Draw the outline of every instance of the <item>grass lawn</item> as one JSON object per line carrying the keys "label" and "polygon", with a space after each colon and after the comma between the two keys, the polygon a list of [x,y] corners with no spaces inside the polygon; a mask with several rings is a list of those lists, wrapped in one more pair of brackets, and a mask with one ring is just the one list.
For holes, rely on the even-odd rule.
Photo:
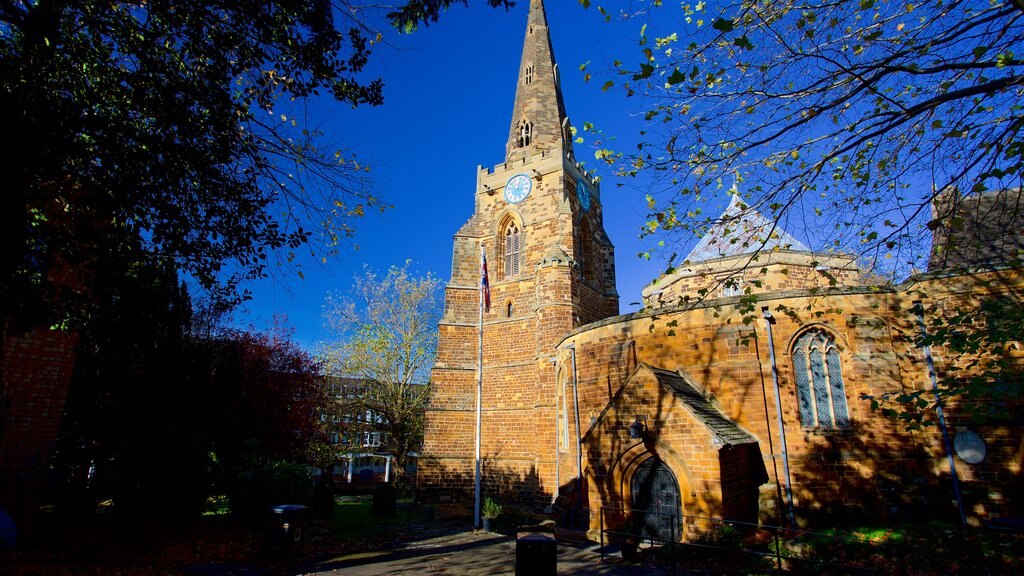
{"label": "grass lawn", "polygon": [[[101,515],[88,521],[74,524],[45,517],[36,532],[41,535],[7,556],[0,555],[0,573],[5,576],[76,575],[172,576],[202,573],[202,566],[219,564],[248,565],[275,573],[281,564],[280,559],[268,554],[264,547],[263,526],[261,520],[248,520],[221,513],[207,514],[190,524],[182,526],[161,526],[158,521],[143,525]],[[385,548],[397,541],[412,539],[429,532],[432,528],[419,521],[423,514],[410,504],[400,502],[396,516],[385,518],[374,517],[371,513],[372,503],[369,497],[336,499],[333,517],[331,521],[312,521],[304,530],[303,543],[290,560],[298,561],[352,554]]]}
{"label": "grass lawn", "polygon": [[[271,574],[281,571],[282,561],[267,554],[264,548],[261,522],[222,514],[207,515],[186,526],[137,525],[103,515],[76,526],[54,519],[38,533],[47,535],[5,557],[0,555],[0,575],[58,575],[192,576],[210,572],[210,565],[252,566]],[[937,523],[883,527],[866,527],[810,533],[788,533],[782,540],[785,574],[810,574],[1009,575],[1018,576],[1024,566],[1024,534],[996,532]],[[453,522],[421,520],[424,512],[410,503],[400,502],[395,517],[374,517],[370,497],[336,498],[332,520],[312,521],[303,533],[303,544],[291,561],[327,560],[373,553],[405,542],[449,533],[469,526],[467,517]],[[773,552],[772,534],[764,529],[745,534],[724,530],[703,541],[704,546],[679,545],[673,550],[677,567],[712,574],[774,574],[775,558],[755,554]],[[668,547],[643,551],[639,561],[663,564],[669,560]],[[509,530],[517,522],[510,513]],[[524,516],[520,524],[533,520]]]}
{"label": "grass lawn", "polygon": [[[816,532],[792,532],[782,535],[779,551],[782,558],[783,573],[802,575],[894,574],[927,576],[942,575],[1017,575],[1024,572],[1024,534],[998,532],[977,528],[962,528],[958,525],[933,522],[885,527],[872,526]],[[777,574],[773,534],[766,530],[757,530],[744,534],[732,528],[713,532],[688,544],[650,549],[641,554],[641,560],[663,564],[673,560],[690,570],[701,570],[716,574]]]}
{"label": "grass lawn", "polygon": [[[865,527],[833,531],[796,538],[789,545],[790,551],[799,557],[820,560],[895,574],[957,574],[970,575],[995,574],[1020,574],[1024,567],[1024,535],[994,531],[936,522],[882,527]],[[810,571],[811,563],[807,563],[806,571]],[[816,573],[836,573],[820,570]]]}
{"label": "grass lawn", "polygon": [[399,502],[395,517],[376,517],[372,515],[372,500],[367,497],[340,497],[335,500],[334,514],[330,529],[333,536],[342,540],[389,533],[401,528],[405,524],[421,518],[423,514],[414,508],[410,502]]}

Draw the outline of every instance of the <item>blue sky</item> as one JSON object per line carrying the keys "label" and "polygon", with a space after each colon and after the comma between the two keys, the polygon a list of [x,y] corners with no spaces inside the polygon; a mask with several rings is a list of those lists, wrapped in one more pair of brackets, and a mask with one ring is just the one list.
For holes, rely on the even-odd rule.
{"label": "blue sky", "polygon": [[[292,276],[251,284],[254,299],[235,315],[234,323],[266,330],[276,314],[286,315],[299,345],[311,350],[331,335],[323,326],[322,307],[327,292],[345,293],[365,264],[382,271],[411,259],[414,271],[435,273],[444,281],[449,280],[453,234],[472,214],[476,166],[503,162],[529,1],[521,0],[512,11],[488,8],[483,1],[472,0],[469,7],[453,7],[435,24],[407,36],[391,35],[377,51],[369,69],[385,81],[385,103],[382,107],[351,110],[344,105],[325,102],[311,112],[313,125],[320,125],[329,139],[354,149],[360,158],[371,165],[378,193],[395,206],[383,215],[367,215],[358,225],[358,250],[347,250],[324,266],[311,261],[303,264],[305,279]],[[600,91],[600,81],[585,82],[579,65],[589,61],[598,68],[616,58],[630,63],[638,57],[641,21],[615,19],[608,23],[595,8],[584,10],[576,0],[546,0],[546,9],[568,114],[575,126],[591,121],[615,137],[614,147],[631,148],[642,127],[642,101]],[[609,170],[599,165],[589,145],[577,145],[576,156],[601,176],[606,231],[615,245],[620,312],[636,310],[641,288],[658,275],[664,263],[639,259],[636,253],[650,248],[652,240],[637,239],[645,210],[644,194],[633,181],[621,187]],[[629,2],[605,2],[610,11],[628,8]]]}

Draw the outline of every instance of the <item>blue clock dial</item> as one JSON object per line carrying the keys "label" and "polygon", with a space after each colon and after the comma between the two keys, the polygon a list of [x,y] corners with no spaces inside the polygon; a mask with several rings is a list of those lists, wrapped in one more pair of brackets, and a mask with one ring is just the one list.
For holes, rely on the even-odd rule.
{"label": "blue clock dial", "polygon": [[527,174],[518,174],[510,177],[505,186],[504,192],[506,200],[511,203],[519,203],[526,199],[532,189],[532,180]]}
{"label": "blue clock dial", "polygon": [[585,212],[589,210],[591,203],[591,196],[589,188],[586,183],[582,178],[577,178],[576,187],[577,196],[581,207]]}

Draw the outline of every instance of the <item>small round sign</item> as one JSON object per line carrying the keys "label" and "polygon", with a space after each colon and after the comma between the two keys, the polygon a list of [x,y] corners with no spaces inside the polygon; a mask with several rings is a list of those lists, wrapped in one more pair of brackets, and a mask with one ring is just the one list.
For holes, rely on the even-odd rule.
{"label": "small round sign", "polygon": [[965,430],[957,433],[953,439],[954,450],[960,459],[969,464],[977,464],[982,462],[986,458],[987,452],[987,446],[983,439],[976,432]]}

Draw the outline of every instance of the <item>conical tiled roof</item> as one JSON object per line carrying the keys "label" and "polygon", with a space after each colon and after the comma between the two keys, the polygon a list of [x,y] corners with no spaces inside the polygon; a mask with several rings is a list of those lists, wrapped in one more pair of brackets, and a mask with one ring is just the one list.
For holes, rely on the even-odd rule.
{"label": "conical tiled roof", "polygon": [[766,251],[781,249],[800,251],[809,251],[808,247],[752,207],[746,207],[738,195],[734,193],[729,205],[689,254],[685,261],[696,262],[754,253],[759,250]]}

